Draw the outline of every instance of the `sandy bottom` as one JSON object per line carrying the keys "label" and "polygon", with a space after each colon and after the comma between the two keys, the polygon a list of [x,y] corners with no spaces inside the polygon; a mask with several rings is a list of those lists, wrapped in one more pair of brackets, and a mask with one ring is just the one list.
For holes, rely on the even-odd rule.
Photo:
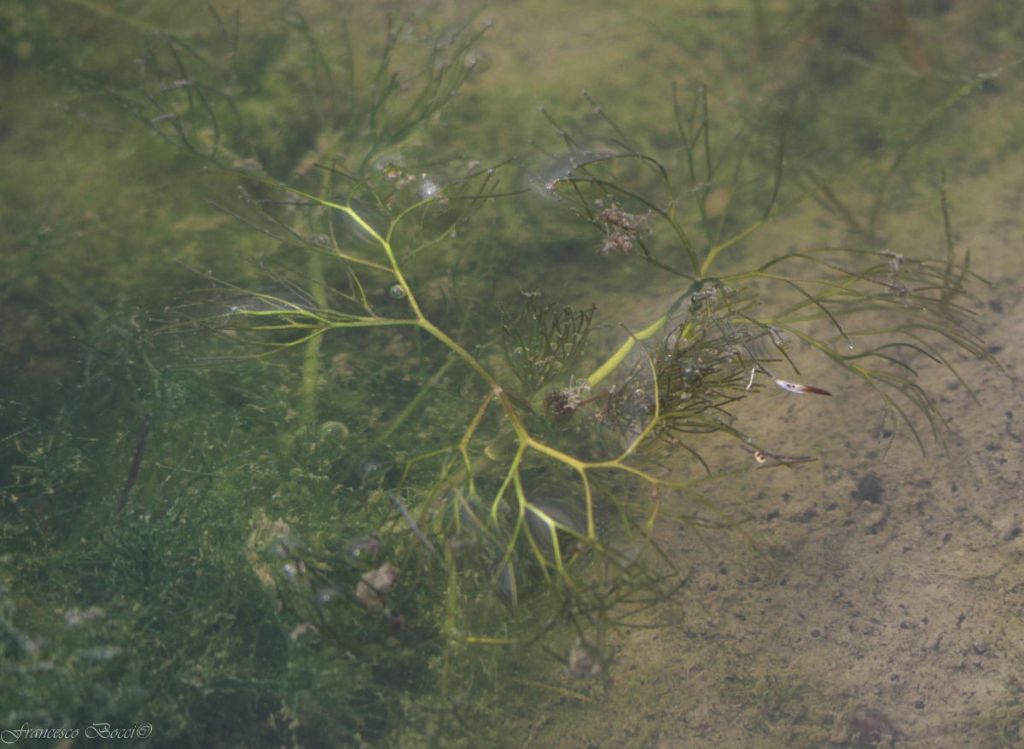
{"label": "sandy bottom", "polygon": [[[1024,480],[1024,405],[1016,382],[1024,371],[1022,348],[1024,282],[1002,281],[982,292],[984,335],[1006,372],[963,356],[954,361],[979,402],[947,371],[931,365],[919,369],[923,382],[930,382],[951,429],[945,450],[930,442],[925,456],[906,433],[894,440],[884,427],[880,402],[852,381],[832,399],[783,398],[776,420],[781,453],[814,452],[821,460],[790,469],[758,470],[714,491],[754,515],[744,534],[722,531],[667,532],[657,540],[691,577],[687,589],[651,616],[652,628],[631,631],[621,640],[606,684],[583,686],[587,699],[549,696],[520,728],[510,745],[557,747],[986,747],[1024,746]],[[1020,229],[1007,229],[1003,236],[972,237],[975,254],[987,243],[995,258],[1019,245]],[[582,688],[561,674],[565,688]]]}

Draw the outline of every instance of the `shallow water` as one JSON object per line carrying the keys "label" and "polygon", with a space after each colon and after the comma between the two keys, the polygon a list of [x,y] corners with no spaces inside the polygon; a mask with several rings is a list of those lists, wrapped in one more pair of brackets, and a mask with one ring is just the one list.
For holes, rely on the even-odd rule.
{"label": "shallow water", "polygon": [[[488,368],[501,357],[474,326],[531,292],[597,311],[580,376],[680,297],[680,280],[632,257],[601,256],[602,235],[577,227],[545,189],[574,165],[620,149],[628,137],[682,170],[673,117],[672,83],[688,96],[706,85],[715,147],[731,148],[737,129],[768,143],[786,132],[782,201],[772,220],[736,248],[739,265],[799,248],[841,245],[942,259],[946,250],[939,185],[944,178],[956,248],[982,278],[965,304],[998,366],[950,346],[942,351],[962,377],[922,355],[911,360],[949,427],[917,444],[866,384],[794,343],[801,381],[827,387],[832,398],[793,397],[769,385],[736,412],[778,456],[814,456],[814,463],[760,465],[730,440],[708,442],[708,479],[685,451],[658,450],[652,464],[690,488],[665,494],[664,518],[651,533],[663,569],[678,569],[679,592],[584,641],[557,627],[527,568],[519,577],[470,530],[487,511],[467,501],[451,514],[461,531],[435,537],[419,502],[430,482],[408,458],[440,446],[472,419],[481,385],[420,338],[354,330],[302,349],[294,327],[267,331],[281,356],[249,359],[237,332],[194,322],[195,298],[237,300],[245,289],[298,289],[304,303],[266,301],[256,312],[321,309],[366,303],[379,315],[407,315],[405,289],[385,278],[358,288],[332,261],[245,227],[253,189],[236,202],[238,179],[159,139],[133,111],[147,48],[171,30],[190,66],[235,60],[241,72],[221,85],[246,103],[239,113],[269,174],[307,180],[335,135],[339,154],[366,133],[319,127],[331,108],[299,109],[323,79],[268,75],[308,64],[302,22],[271,4],[231,6],[70,2],[2,10],[4,112],[0,121],[4,360],[0,625],[4,634],[0,727],[148,726],[156,746],[437,745],[705,747],[1002,747],[1024,742],[1021,464],[1020,347],[1022,165],[1018,49],[1024,14],[1005,2],[783,2],[591,4],[526,1],[477,10],[465,3],[390,3],[371,9],[306,2],[295,5],[316,31],[346,19],[360,70],[372,70],[382,11],[417,24],[396,38],[396,61],[411,71],[425,47],[420,34],[457,20],[487,31],[466,59],[477,74],[411,138],[367,157],[402,194],[421,197],[463,172],[510,160],[499,178],[515,207],[477,215],[438,245],[409,255],[411,277],[423,280],[430,318],[469,341]],[[290,219],[287,227],[322,248],[335,230],[357,258],[373,250],[368,231]],[[738,200],[739,185],[718,185],[704,206],[732,233],[760,216]],[[589,442],[584,429],[556,431],[551,443],[597,457],[636,438],[637,425],[625,440]],[[512,453],[499,431],[478,453],[497,463]],[[661,229],[648,238],[657,256],[685,260]],[[530,466],[525,484],[566,480],[555,468]],[[447,204],[408,231],[412,241],[445,219]],[[572,554],[554,525],[540,555]],[[497,600],[476,597],[488,578],[500,577]],[[479,473],[484,496],[501,478],[487,467]],[[221,57],[188,56],[213,37]],[[385,213],[361,194],[371,225]],[[746,186],[756,196],[771,193],[771,179]],[[552,638],[515,638],[539,624]],[[532,646],[493,647],[503,636]],[[545,532],[528,509],[531,535]]]}

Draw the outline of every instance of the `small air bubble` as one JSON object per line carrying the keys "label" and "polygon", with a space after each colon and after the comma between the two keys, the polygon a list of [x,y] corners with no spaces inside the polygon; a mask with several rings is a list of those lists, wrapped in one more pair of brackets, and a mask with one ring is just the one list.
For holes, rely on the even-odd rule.
{"label": "small air bubble", "polygon": [[425,173],[420,176],[419,195],[422,200],[434,199],[441,197],[441,188],[433,179],[429,178]]}
{"label": "small air bubble", "polygon": [[353,560],[361,560],[365,558],[374,556],[380,551],[380,543],[378,539],[374,537],[368,537],[349,542],[345,547],[344,552],[346,556]]}
{"label": "small air bubble", "polygon": [[317,591],[316,596],[317,603],[322,606],[329,604],[338,594],[338,590],[333,587],[322,587]]}

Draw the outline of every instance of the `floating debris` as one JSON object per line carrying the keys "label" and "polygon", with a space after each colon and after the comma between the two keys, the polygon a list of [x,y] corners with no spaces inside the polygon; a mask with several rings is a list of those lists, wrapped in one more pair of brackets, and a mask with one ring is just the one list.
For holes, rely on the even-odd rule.
{"label": "floating debris", "polygon": [[797,463],[811,462],[816,459],[811,456],[797,456],[785,455],[764,450],[743,446],[743,449],[752,454],[756,462],[763,465],[770,462],[787,465]]}
{"label": "floating debris", "polygon": [[816,394],[828,396],[833,394],[829,391],[819,387],[794,383],[780,379],[774,379],[775,384],[786,391],[798,394]]}
{"label": "floating debris", "polygon": [[597,211],[595,222],[604,235],[604,242],[598,251],[598,255],[607,256],[613,254],[631,255],[637,253],[642,243],[642,236],[652,233],[650,222],[650,212],[639,214],[627,212],[618,202],[610,201],[607,205],[601,200],[596,200],[595,204]]}

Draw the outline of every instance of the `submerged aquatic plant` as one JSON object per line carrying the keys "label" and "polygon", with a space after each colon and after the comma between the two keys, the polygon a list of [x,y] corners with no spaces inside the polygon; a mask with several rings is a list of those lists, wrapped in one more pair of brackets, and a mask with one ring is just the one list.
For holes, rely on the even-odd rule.
{"label": "submerged aquatic plant", "polygon": [[[293,335],[272,345],[283,350],[321,336],[375,329],[430,342],[434,369],[373,444],[383,454],[388,444],[401,444],[401,457],[368,484],[395,498],[392,520],[378,530],[400,557],[437,565],[441,631],[446,642],[441,673],[443,694],[450,688],[454,654],[467,644],[511,644],[533,640],[538,631],[507,632],[507,616],[485,617],[469,603],[488,596],[520,604],[523,587],[537,580],[559,604],[538,619],[541,633],[562,620],[577,638],[566,659],[573,676],[601,673],[596,657],[608,627],[628,623],[630,611],[666,596],[680,578],[665,561],[650,565],[654,527],[684,495],[695,497],[693,478],[668,475],[649,459],[658,444],[670,444],[693,456],[708,474],[713,470],[703,453],[720,435],[735,441],[760,463],[798,463],[810,458],[776,454],[736,415],[739,404],[771,386],[793,394],[831,395],[818,384],[800,382],[800,359],[813,351],[872,389],[925,450],[927,437],[941,437],[943,422],[931,397],[915,377],[920,361],[937,362],[959,377],[943,346],[948,343],[983,358],[987,351],[965,324],[970,312],[960,302],[974,276],[950,239],[945,257],[931,260],[884,249],[825,246],[794,249],[766,259],[745,254],[742,244],[771,219],[782,198],[784,143],[771,144],[771,170],[761,181],[751,181],[734,154],[719,160],[711,146],[707,93],[701,89],[688,109],[677,100],[675,115],[681,170],[632,145],[621,128],[601,111],[615,149],[589,155],[560,127],[566,147],[582,156],[545,188],[600,235],[593,251],[599,256],[619,252],[675,278],[677,292],[664,310],[585,371],[581,357],[594,313],[547,302],[536,292],[521,293],[504,308],[498,329],[484,325],[475,340],[437,321],[431,310],[440,297],[416,262],[429,251],[451,258],[453,229],[469,215],[457,207],[496,199],[496,170],[471,171],[436,194],[396,199],[387,173],[359,175],[324,166],[340,183],[318,192],[261,176],[248,177],[262,190],[281,193],[279,201],[340,226],[325,245],[347,279],[334,304],[312,307],[280,301],[266,309],[238,309],[234,314],[256,332]],[[428,444],[403,433],[404,425],[433,398],[446,398],[438,383],[456,366],[472,376],[461,392],[476,405],[432,426]],[[440,211],[457,213],[424,237],[421,220]],[[392,301],[386,308],[365,292],[387,287]]]}
{"label": "submerged aquatic plant", "polygon": [[[672,297],[607,350],[595,351],[595,316],[606,312],[586,288],[571,289],[580,307],[492,281],[506,263],[496,227],[475,220],[480,211],[517,212],[536,195],[503,188],[513,167],[443,159],[427,144],[435,120],[473,70],[479,31],[434,34],[411,62],[401,43],[417,36],[389,22],[372,68],[357,67],[347,27],[336,51],[296,12],[288,20],[304,44],[302,60],[279,61],[311,114],[277,141],[280,100],[263,101],[236,64],[234,26],[219,18],[222,57],[166,34],[150,39],[141,67],[148,85],[140,92],[105,91],[165,139],[243,184],[237,202],[216,205],[270,240],[262,268],[273,284],[256,289],[218,279],[214,284],[230,298],[201,327],[227,338],[227,359],[280,357],[297,371],[300,418],[280,415],[280,460],[265,507],[247,508],[249,531],[233,551],[243,576],[271,602],[249,607],[275,624],[249,624],[277,660],[266,667],[285,684],[275,716],[297,726],[323,706],[294,685],[316,671],[318,657],[333,658],[352,740],[384,736],[396,701],[379,696],[411,669],[419,686],[436,674],[449,720],[492,662],[466,654],[538,643],[564,662],[568,675],[582,680],[608,674],[611,635],[686,582],[654,542],[659,523],[713,524],[725,515],[696,483],[719,465],[708,453],[728,445],[750,465],[802,463],[767,442],[746,404],[768,389],[826,397],[824,383],[802,381],[802,362],[814,353],[876,392],[894,421],[904,425],[923,448],[944,429],[940,414],[915,373],[921,362],[938,363],[957,375],[947,349],[988,356],[968,326],[969,257],[956,253],[943,196],[947,249],[940,259],[885,247],[804,246],[772,255],[750,247],[759,230],[781,210],[811,195],[835,206],[828,184],[787,185],[786,115],[765,110],[760,130],[741,126],[718,150],[707,89],[673,98],[671,148],[649,149],[590,100],[603,131],[597,149],[547,115],[561,138],[558,172],[541,187],[573,225],[572,244],[587,248],[587,264],[644,263]],[[693,461],[672,472],[662,466],[666,446]],[[131,509],[132,467],[120,502]],[[151,564],[157,553],[148,547],[132,553]],[[351,662],[369,664],[346,682]]]}

